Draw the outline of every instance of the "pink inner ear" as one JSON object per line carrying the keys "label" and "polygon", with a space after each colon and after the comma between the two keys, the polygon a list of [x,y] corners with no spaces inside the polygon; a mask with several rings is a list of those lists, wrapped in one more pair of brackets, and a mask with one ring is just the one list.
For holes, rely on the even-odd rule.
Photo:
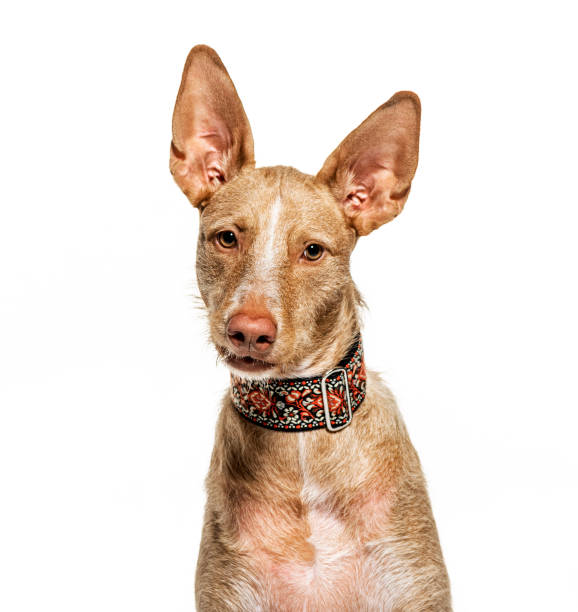
{"label": "pink inner ear", "polygon": [[182,153],[173,142],[173,152],[180,162],[176,167],[176,174],[186,180],[188,184],[198,190],[211,189],[215,188],[226,181],[228,177],[227,165],[230,161],[233,144],[233,135],[226,123],[219,115],[203,104],[199,104],[190,120],[183,128],[184,140]]}
{"label": "pink inner ear", "polygon": [[380,196],[387,185],[393,174],[391,168],[392,164],[390,159],[384,159],[383,151],[375,149],[365,151],[363,155],[355,161],[348,173],[345,204],[347,214],[357,214],[368,210]]}
{"label": "pink inner ear", "polygon": [[207,169],[208,179],[210,183],[215,184],[221,184],[225,182],[225,178],[222,172],[219,168],[213,168],[211,167]]}
{"label": "pink inner ear", "polygon": [[345,206],[353,212],[361,211],[364,207],[365,202],[366,203],[369,196],[365,187],[357,187],[354,191],[350,192],[346,197],[346,201]]}
{"label": "pink inner ear", "polygon": [[358,161],[349,172],[349,179],[347,183],[346,196],[343,204],[345,213],[353,222],[359,234],[363,235],[368,233],[377,227],[397,216],[403,207],[404,200],[398,200],[395,192],[398,181],[392,169],[392,162],[388,160],[378,160],[365,157]]}
{"label": "pink inner ear", "polygon": [[218,185],[226,181],[226,161],[229,156],[229,151],[224,148],[229,140],[225,135],[217,132],[203,132],[189,139],[185,146],[185,152],[181,153],[173,144],[173,152],[182,162],[178,170],[180,176],[187,176],[206,185]]}
{"label": "pink inner ear", "polygon": [[[205,149],[204,168],[206,175],[207,184],[218,185],[225,182],[226,178],[226,164],[230,156],[232,144],[232,135],[225,125],[217,119],[213,118],[210,121],[212,129],[207,129],[199,131],[195,136]],[[205,121],[209,122],[209,118]]]}

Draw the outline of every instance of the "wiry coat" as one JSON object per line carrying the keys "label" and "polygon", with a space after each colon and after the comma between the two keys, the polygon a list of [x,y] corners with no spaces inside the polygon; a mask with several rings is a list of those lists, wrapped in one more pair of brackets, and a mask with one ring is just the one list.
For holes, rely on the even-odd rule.
{"label": "wiry coat", "polygon": [[[416,95],[402,91],[378,109],[339,145],[314,177],[283,166],[254,169],[252,133],[234,86],[215,51],[201,46],[190,51],[174,113],[170,171],[193,205],[201,211],[197,259],[198,284],[208,315],[211,338],[220,356],[238,376],[268,378],[308,377],[326,372],[341,360],[359,333],[361,298],[350,276],[349,259],[358,238],[395,217],[404,207],[417,164],[420,106]],[[272,432],[245,421],[235,410],[227,393],[221,410],[207,484],[208,498],[196,581],[197,603],[200,612],[238,611],[287,612],[341,610],[446,611],[451,609],[448,580],[421,469],[392,395],[376,374],[369,372],[365,399],[348,427],[336,433],[320,430],[295,433]],[[262,337],[259,347],[236,340],[230,329],[232,319],[242,317],[246,320],[265,321],[272,333]],[[307,257],[307,247],[313,243],[318,257]]]}
{"label": "wiry coat", "polygon": [[449,586],[420,465],[391,394],[376,374],[369,372],[366,398],[349,427],[335,435],[322,430],[288,435],[260,428],[241,419],[226,396],[221,412],[207,484],[208,499],[197,573],[198,610],[230,610],[294,612],[298,610],[391,611],[450,611]]}

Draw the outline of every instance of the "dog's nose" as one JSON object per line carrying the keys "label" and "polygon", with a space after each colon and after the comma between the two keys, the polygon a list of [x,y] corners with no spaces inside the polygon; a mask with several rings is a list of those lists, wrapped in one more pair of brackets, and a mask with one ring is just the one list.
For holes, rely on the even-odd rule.
{"label": "dog's nose", "polygon": [[247,350],[252,349],[264,354],[271,346],[275,340],[276,336],[276,327],[274,323],[270,318],[261,316],[257,317],[253,317],[243,313],[232,316],[228,324],[227,332],[230,342],[237,347]]}

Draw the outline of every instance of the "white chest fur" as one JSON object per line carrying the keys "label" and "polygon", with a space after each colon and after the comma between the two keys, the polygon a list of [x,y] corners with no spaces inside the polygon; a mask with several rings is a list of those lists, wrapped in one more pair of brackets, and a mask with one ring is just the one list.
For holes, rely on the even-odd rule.
{"label": "white chest fur", "polygon": [[360,518],[354,522],[345,518],[344,509],[337,506],[331,493],[313,474],[307,452],[307,435],[298,435],[299,468],[301,473],[301,487],[297,510],[293,511],[294,505],[248,502],[243,509],[240,534],[240,543],[261,582],[262,591],[269,594],[265,607],[281,611],[324,610],[356,610],[369,609],[369,599],[375,600],[371,576],[374,570],[372,538],[376,515],[384,518],[384,496],[371,496],[359,502],[359,509],[352,514]]}

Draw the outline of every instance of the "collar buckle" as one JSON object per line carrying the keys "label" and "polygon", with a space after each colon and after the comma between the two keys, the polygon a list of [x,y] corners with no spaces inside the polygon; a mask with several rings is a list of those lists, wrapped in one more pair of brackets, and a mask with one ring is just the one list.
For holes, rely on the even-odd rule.
{"label": "collar buckle", "polygon": [[[326,429],[332,433],[342,430],[350,424],[352,420],[352,411],[351,400],[348,381],[347,372],[344,367],[337,367],[325,373],[321,380],[321,389]],[[342,377],[345,385],[345,393],[347,404],[347,418],[345,422],[337,426],[331,425],[331,416],[328,403],[326,383],[327,378],[338,373],[342,373]]]}

